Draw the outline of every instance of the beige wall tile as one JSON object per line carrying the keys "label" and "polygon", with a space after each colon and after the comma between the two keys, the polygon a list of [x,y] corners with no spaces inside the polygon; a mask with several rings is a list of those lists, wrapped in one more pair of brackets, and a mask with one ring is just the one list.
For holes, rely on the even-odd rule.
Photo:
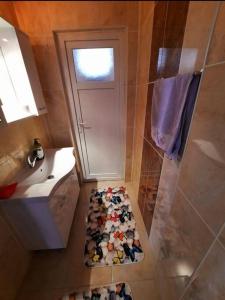
{"label": "beige wall tile", "polygon": [[51,16],[50,21],[52,30],[62,29],[66,29],[85,28],[104,26],[128,26],[130,30],[137,30],[137,2],[132,3],[128,3],[125,1],[116,2],[118,1],[105,2],[97,1],[87,1],[83,2],[77,1],[64,1],[62,2],[52,1],[48,3],[48,11]]}
{"label": "beige wall tile", "polygon": [[217,232],[225,220],[224,211],[225,207],[224,198],[225,189],[224,185],[225,175],[225,155],[224,151],[225,143],[224,127],[225,117],[225,105],[224,101],[225,93],[225,87],[224,83],[225,73],[225,64],[212,67],[206,69],[200,88],[200,93],[198,97],[190,134],[186,152],[183,159],[182,167],[180,177],[179,184],[184,192],[200,214],[214,231]]}
{"label": "beige wall tile", "polygon": [[17,173],[19,169],[25,165],[26,156],[33,142],[33,138],[39,137],[44,147],[49,147],[50,145],[49,138],[46,134],[45,126],[43,122],[41,117],[33,117],[9,124],[1,128],[0,129],[1,142],[0,147],[0,164],[5,169],[0,172],[0,179],[1,183],[5,183],[10,182],[11,178]]}
{"label": "beige wall tile", "polygon": [[134,127],[135,115],[135,108],[136,90],[136,86],[134,85],[128,85],[127,88],[127,127]]}
{"label": "beige wall tile", "polygon": [[183,42],[181,58],[180,63],[179,73],[192,72],[196,70],[200,70],[203,66],[204,60],[206,55],[207,47],[209,40],[211,29],[218,4],[218,1],[190,1]]}
{"label": "beige wall tile", "polygon": [[220,232],[219,239],[220,241],[223,245],[225,248],[225,231],[224,227],[221,233]]}
{"label": "beige wall tile", "polygon": [[53,90],[55,91],[50,90],[46,91],[45,89],[44,94],[46,101],[48,111],[48,116],[49,122],[50,122],[56,127],[54,128],[67,129],[70,125],[68,117],[65,118],[65,115],[68,116],[68,111],[66,103],[66,101],[64,93],[60,90]]}
{"label": "beige wall tile", "polygon": [[128,32],[128,76],[127,80],[128,85],[136,85],[137,67],[137,60],[138,42],[138,32]]}
{"label": "beige wall tile", "polygon": [[62,80],[60,72],[59,64],[57,58],[56,48],[54,42],[53,36],[44,36],[46,35],[35,36],[31,35],[30,38],[31,43],[38,70],[40,80],[43,90],[53,90],[51,91],[59,90],[63,90]]}
{"label": "beige wall tile", "polygon": [[140,178],[141,162],[143,144],[144,128],[145,116],[147,100],[147,85],[149,73],[150,56],[152,29],[154,9],[154,3],[149,1],[143,1],[139,3],[139,20],[138,43],[138,52],[137,75],[137,92],[136,96],[135,117],[133,159],[132,180],[136,191],[136,195],[138,195],[139,183]]}
{"label": "beige wall tile", "polygon": [[56,1],[48,2],[48,14],[51,26],[51,30],[57,30],[62,29],[66,30],[69,29],[73,29],[85,27],[99,26],[102,20],[101,15],[100,6],[94,2],[90,1],[83,2],[75,1],[62,1],[58,2]]}
{"label": "beige wall tile", "polygon": [[55,147],[67,147],[72,146],[70,127],[69,115],[65,97],[63,91],[59,90],[51,90],[47,91],[44,91],[44,94],[48,111],[47,117],[48,123]]}
{"label": "beige wall tile", "polygon": [[132,181],[134,186],[135,194],[135,198],[137,201],[138,197],[138,193],[140,181],[141,165],[142,154],[143,146],[143,136],[141,136],[136,132],[135,131],[134,136],[133,152],[132,169]]}
{"label": "beige wall tile", "polygon": [[142,136],[144,136],[145,118],[146,111],[147,97],[148,85],[142,85],[144,84],[137,86],[137,96],[136,101],[135,120],[135,129],[138,134]]}
{"label": "beige wall tile", "polygon": [[223,300],[225,293],[225,284],[224,280],[225,274],[225,250],[220,244],[216,242],[212,248],[198,271],[193,278],[190,286],[182,299],[186,300],[195,299],[199,299],[210,300],[214,299],[219,300]]}
{"label": "beige wall tile", "polygon": [[217,18],[216,22],[211,41],[207,59],[207,64],[211,64],[216,63],[223,61],[225,61],[225,50],[224,52],[225,44],[225,28],[224,24],[225,14],[225,4],[222,0],[221,4]]}
{"label": "beige wall tile", "polygon": [[139,45],[138,50],[138,57],[137,80],[137,84],[144,84],[148,82],[149,82],[149,67],[150,63],[151,45],[152,34],[153,26],[154,6],[154,2],[152,1],[142,1],[144,2],[140,2],[139,11],[139,24],[138,45]]}
{"label": "beige wall tile", "polygon": [[0,16],[4,18],[7,21],[13,25],[16,26],[18,25],[17,20],[14,9],[12,1],[1,1],[0,6]]}
{"label": "beige wall tile", "polygon": [[186,277],[186,284],[196,268],[199,264],[212,242],[214,237],[192,208],[179,191],[177,191],[176,195],[172,198],[170,202],[163,201],[163,205],[160,206],[160,210],[158,212],[158,216],[160,219],[160,223],[158,229],[158,237],[160,244],[160,252],[157,263],[157,269],[160,270],[159,279],[173,277],[179,276]]}
{"label": "beige wall tile", "polygon": [[133,136],[134,128],[132,127],[127,127],[126,140],[126,162],[125,177],[126,181],[130,181],[131,180],[132,164],[133,145]]}
{"label": "beige wall tile", "polygon": [[103,10],[101,12],[101,17],[104,21],[104,25],[109,26],[124,26],[124,25],[128,26],[128,30],[131,31],[137,31],[138,29],[138,13],[137,15],[138,7],[138,1],[129,2],[127,1],[121,1],[119,2],[115,1],[111,1],[109,2],[105,2],[103,6]]}
{"label": "beige wall tile", "polygon": [[139,1],[125,1],[127,9],[127,22],[129,30],[130,31],[138,31],[138,25],[139,7]]}
{"label": "beige wall tile", "polygon": [[176,162],[168,159],[164,156],[161,173],[157,196],[155,210],[152,225],[151,232],[149,240],[153,254],[157,259],[160,255],[160,248],[161,246],[159,237],[160,235],[161,228],[163,224],[161,211],[163,211],[163,219],[165,216],[169,217],[170,211],[170,207],[169,203],[172,203],[174,197],[176,192],[177,182],[179,174],[179,170],[178,166]]}
{"label": "beige wall tile", "polygon": [[147,233],[150,234],[150,233],[155,206],[158,187],[160,176],[162,165],[162,159],[154,149],[151,144],[149,144],[144,138],[144,143],[143,147],[142,158],[140,184],[138,199],[139,206],[142,211],[142,214],[144,221]]}
{"label": "beige wall tile", "polygon": [[19,2],[15,1],[13,3],[16,14],[16,15],[18,22],[19,28],[30,35],[32,34],[45,35],[49,34],[50,30],[50,21],[48,9],[48,1],[43,1],[40,6],[40,1],[32,1],[34,2],[26,1],[21,1]]}

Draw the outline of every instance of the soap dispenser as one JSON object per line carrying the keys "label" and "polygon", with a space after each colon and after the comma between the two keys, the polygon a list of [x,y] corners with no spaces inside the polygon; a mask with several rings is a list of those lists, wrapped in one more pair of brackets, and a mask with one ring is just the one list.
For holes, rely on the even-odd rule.
{"label": "soap dispenser", "polygon": [[42,145],[40,144],[40,140],[39,138],[35,138],[33,141],[33,144],[31,152],[28,156],[27,159],[29,166],[33,168],[35,166],[36,160],[40,160],[44,159],[44,151]]}
{"label": "soap dispenser", "polygon": [[39,138],[35,138],[33,142],[33,154],[37,156],[37,160],[41,160],[44,159],[44,151]]}

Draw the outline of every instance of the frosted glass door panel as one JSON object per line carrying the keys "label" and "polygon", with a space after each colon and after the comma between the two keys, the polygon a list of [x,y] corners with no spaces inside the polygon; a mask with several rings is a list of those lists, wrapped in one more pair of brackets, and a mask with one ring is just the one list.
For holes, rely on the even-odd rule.
{"label": "frosted glass door panel", "polygon": [[83,120],[85,120],[87,126],[84,126],[84,132],[83,132],[85,141],[87,157],[88,174],[94,178],[100,175],[111,176],[116,175],[121,172],[122,166],[120,158],[121,138],[118,124],[120,124],[120,115],[119,106],[115,104],[116,93],[114,89],[98,89],[94,90],[79,90],[79,96]]}
{"label": "frosted glass door panel", "polygon": [[85,49],[73,49],[73,56],[75,68],[77,82],[92,81],[110,82],[114,81],[114,57],[113,48],[89,48]]}

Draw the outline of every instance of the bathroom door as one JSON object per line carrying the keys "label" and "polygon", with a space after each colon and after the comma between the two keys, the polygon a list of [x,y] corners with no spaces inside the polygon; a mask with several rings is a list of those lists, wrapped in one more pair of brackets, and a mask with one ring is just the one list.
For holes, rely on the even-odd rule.
{"label": "bathroom door", "polygon": [[73,99],[76,116],[75,127],[76,137],[84,178],[86,180],[97,180],[120,179],[124,178],[124,164],[125,144],[124,140],[125,120],[125,102],[123,90],[124,88],[124,80],[121,70],[120,61],[125,58],[121,56],[120,45],[119,40],[114,39],[90,40],[70,41],[66,42],[66,49]]}

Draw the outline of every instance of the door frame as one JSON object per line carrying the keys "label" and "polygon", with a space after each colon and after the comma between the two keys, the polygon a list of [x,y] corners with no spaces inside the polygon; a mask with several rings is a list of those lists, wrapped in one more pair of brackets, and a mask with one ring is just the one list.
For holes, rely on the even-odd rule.
{"label": "door frame", "polygon": [[122,178],[114,178],[111,180],[120,180],[125,178],[126,149],[126,135],[127,113],[127,88],[126,90],[127,82],[127,45],[128,33],[126,28],[122,27],[118,28],[84,29],[56,31],[53,32],[62,78],[71,125],[73,142],[75,149],[75,154],[78,164],[78,172],[81,176],[81,181],[96,181],[93,179],[84,179],[83,169],[85,171],[83,157],[78,153],[82,153],[80,140],[75,137],[80,135],[78,125],[79,120],[77,116],[75,105],[71,79],[69,69],[69,64],[66,47],[66,43],[72,41],[85,41],[89,39],[91,34],[91,40],[119,40],[120,69],[119,70],[121,80],[120,85],[120,98],[121,112],[124,117],[121,124],[122,128],[122,137],[123,143],[122,147],[123,155],[122,167],[123,171]]}

